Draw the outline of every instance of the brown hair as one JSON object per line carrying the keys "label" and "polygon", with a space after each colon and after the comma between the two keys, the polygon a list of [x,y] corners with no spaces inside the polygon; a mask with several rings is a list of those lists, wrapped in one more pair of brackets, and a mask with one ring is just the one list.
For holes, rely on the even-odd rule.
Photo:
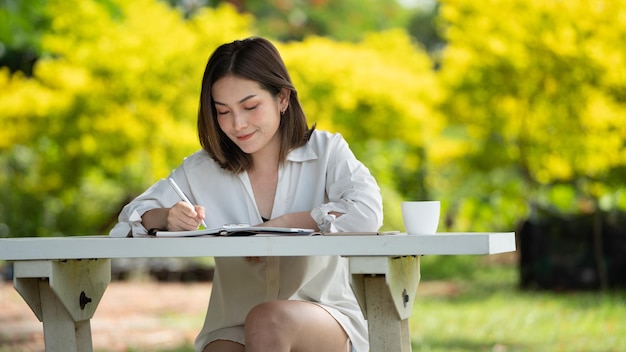
{"label": "brown hair", "polygon": [[220,128],[217,122],[217,115],[213,98],[211,92],[213,84],[221,78],[230,75],[258,82],[261,87],[269,92],[275,98],[283,87],[290,90],[290,98],[288,106],[281,118],[278,131],[281,141],[279,156],[280,163],[284,162],[288,153],[293,149],[305,145],[315,127],[309,129],[307,124],[306,117],[298,100],[296,90],[292,83],[285,65],[276,47],[266,39],[253,37],[219,46],[210,57],[206,66],[202,81],[198,119],[198,133],[201,146],[207,153],[225,169],[237,174],[251,168],[252,164],[252,159],[250,155],[243,152]]}

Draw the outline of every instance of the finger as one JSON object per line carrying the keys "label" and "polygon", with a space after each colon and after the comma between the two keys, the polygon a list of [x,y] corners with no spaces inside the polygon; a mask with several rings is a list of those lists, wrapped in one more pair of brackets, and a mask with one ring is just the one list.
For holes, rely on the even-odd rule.
{"label": "finger", "polygon": [[195,230],[200,222],[197,218],[198,214],[194,208],[184,202],[178,202],[172,207],[168,213],[168,229],[177,231],[180,230]]}
{"label": "finger", "polygon": [[197,214],[197,218],[199,221],[200,222],[204,220],[206,216],[205,215],[205,209],[203,206],[199,205],[195,205],[194,208]]}

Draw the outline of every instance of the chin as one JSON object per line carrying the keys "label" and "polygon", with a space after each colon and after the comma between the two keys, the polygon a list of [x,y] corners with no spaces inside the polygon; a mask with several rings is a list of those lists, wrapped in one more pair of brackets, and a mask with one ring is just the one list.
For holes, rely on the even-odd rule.
{"label": "chin", "polygon": [[248,154],[252,154],[258,151],[258,148],[253,147],[249,146],[243,146],[239,145],[239,147],[244,153]]}

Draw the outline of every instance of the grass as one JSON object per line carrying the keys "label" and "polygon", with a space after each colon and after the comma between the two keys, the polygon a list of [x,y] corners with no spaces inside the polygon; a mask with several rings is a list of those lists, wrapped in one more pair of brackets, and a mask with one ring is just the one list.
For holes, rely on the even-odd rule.
{"label": "grass", "polygon": [[[626,292],[597,293],[591,292],[568,292],[564,293],[529,291],[520,291],[517,287],[517,268],[511,264],[479,264],[475,266],[469,279],[454,278],[445,282],[455,288],[452,294],[423,294],[418,296],[410,322],[413,351],[446,352],[493,351],[568,351],[593,352],[626,351]],[[423,279],[423,287],[428,288],[429,282]]]}
{"label": "grass", "polygon": [[[514,262],[496,263],[486,263],[483,257],[422,257],[422,279],[410,323],[413,352],[477,352],[481,351],[504,352],[536,351],[541,352],[599,352],[626,351],[626,292],[569,292],[561,293],[533,291],[520,291],[517,287],[518,272]],[[166,352],[184,352],[193,351],[192,346],[181,346]]]}

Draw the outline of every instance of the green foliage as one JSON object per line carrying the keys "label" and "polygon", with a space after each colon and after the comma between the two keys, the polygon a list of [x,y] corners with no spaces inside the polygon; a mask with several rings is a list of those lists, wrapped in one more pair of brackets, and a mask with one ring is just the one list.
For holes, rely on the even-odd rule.
{"label": "green foliage", "polygon": [[42,29],[48,26],[48,19],[44,14],[45,0],[31,0],[27,1],[13,0],[0,0],[0,66],[5,66],[14,71],[20,70],[30,75],[33,63],[37,56],[37,51],[40,50],[39,39]]}
{"label": "green foliage", "polygon": [[[261,35],[275,38],[282,41],[297,40],[302,40],[312,35],[332,38],[336,40],[357,41],[363,38],[364,33],[373,32],[403,27],[408,20],[409,13],[395,0],[292,0],[288,1],[280,0],[250,0],[244,1],[216,0],[209,3],[217,3],[228,2],[236,4],[242,12],[253,14],[256,19],[256,27]],[[169,0],[180,3],[184,3],[187,1],[175,0]]]}

